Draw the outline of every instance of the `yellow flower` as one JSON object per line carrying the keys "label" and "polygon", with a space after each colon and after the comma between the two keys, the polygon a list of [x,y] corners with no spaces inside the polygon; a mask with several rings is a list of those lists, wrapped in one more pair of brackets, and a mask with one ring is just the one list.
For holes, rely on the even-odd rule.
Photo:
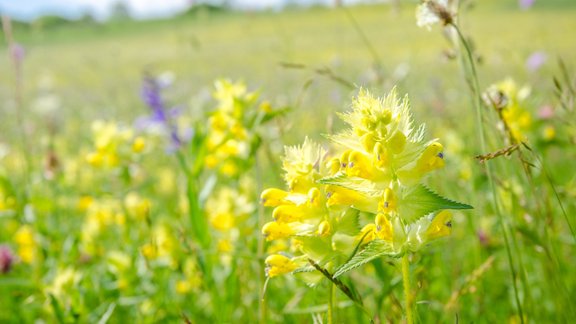
{"label": "yellow flower", "polygon": [[14,240],[18,247],[17,252],[22,262],[30,264],[34,262],[36,258],[37,254],[37,241],[33,229],[28,225],[22,225],[17,231],[14,236]]}
{"label": "yellow flower", "polygon": [[527,87],[519,88],[513,79],[509,78],[505,80],[490,86],[484,94],[484,98],[487,103],[498,111],[501,121],[504,125],[504,128],[513,144],[526,141],[526,133],[530,128],[532,124],[532,115],[523,107],[523,102],[528,96],[531,90]]}
{"label": "yellow flower", "polygon": [[431,240],[447,236],[451,233],[451,220],[452,216],[450,212],[445,210],[437,214],[432,221],[425,233],[427,238]]}
{"label": "yellow flower", "polygon": [[279,254],[274,254],[267,257],[265,261],[266,267],[266,272],[267,276],[271,278],[288,273],[294,271],[297,267],[296,263],[289,258],[283,255]]}

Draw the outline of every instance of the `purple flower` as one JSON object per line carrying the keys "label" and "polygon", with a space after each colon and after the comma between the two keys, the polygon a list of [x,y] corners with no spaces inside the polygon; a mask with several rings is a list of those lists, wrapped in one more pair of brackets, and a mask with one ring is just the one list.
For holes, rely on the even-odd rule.
{"label": "purple flower", "polygon": [[12,57],[12,58],[17,64],[21,64],[24,58],[25,54],[25,50],[23,46],[17,43],[13,43],[11,47],[10,48],[10,53]]}
{"label": "purple flower", "polygon": [[526,61],[525,65],[527,70],[531,72],[535,72],[536,71],[546,62],[547,58],[547,56],[545,52],[541,51],[538,51],[531,54]]}
{"label": "purple flower", "polygon": [[541,107],[538,112],[538,116],[539,118],[544,120],[553,118],[554,116],[554,110],[552,106],[550,105],[545,105]]}
{"label": "purple flower", "polygon": [[522,10],[526,10],[533,6],[535,0],[519,0],[519,5]]}
{"label": "purple flower", "polygon": [[179,134],[177,126],[173,124],[173,120],[180,114],[180,109],[176,108],[168,109],[163,100],[161,94],[162,87],[158,79],[148,75],[144,78],[141,90],[141,97],[143,101],[151,110],[151,115],[138,118],[135,123],[135,128],[146,129],[158,127],[168,133],[169,140],[170,142],[168,150],[173,151],[177,150],[182,145],[183,141],[182,137]]}
{"label": "purple flower", "polygon": [[0,272],[3,273],[8,273],[11,269],[11,267],[14,261],[14,255],[9,247],[3,245],[1,246],[0,247]]}

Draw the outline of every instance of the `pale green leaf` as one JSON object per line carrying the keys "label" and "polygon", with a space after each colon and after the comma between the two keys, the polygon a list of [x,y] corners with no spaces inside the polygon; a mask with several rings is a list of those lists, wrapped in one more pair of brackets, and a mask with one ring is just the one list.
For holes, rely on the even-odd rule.
{"label": "pale green leaf", "polygon": [[348,235],[353,236],[357,235],[360,229],[359,226],[359,210],[349,208],[337,221],[336,226],[335,232]]}
{"label": "pale green leaf", "polygon": [[356,191],[366,195],[373,196],[378,196],[382,194],[382,190],[377,189],[375,183],[369,180],[363,178],[357,177],[350,177],[342,172],[338,172],[333,176],[323,178],[317,181],[322,184],[333,185],[339,186],[348,189]]}
{"label": "pale green leaf", "polygon": [[450,209],[472,209],[472,206],[454,201],[440,196],[422,184],[420,184],[409,188],[404,191],[398,203],[399,214],[403,219],[409,223],[411,223],[426,215],[439,210]]}
{"label": "pale green leaf", "polygon": [[357,253],[346,263],[337,269],[333,276],[335,278],[339,276],[365,264],[379,257],[386,255],[390,256],[394,256],[397,254],[393,250],[392,243],[381,240],[373,240],[367,244],[361,251]]}

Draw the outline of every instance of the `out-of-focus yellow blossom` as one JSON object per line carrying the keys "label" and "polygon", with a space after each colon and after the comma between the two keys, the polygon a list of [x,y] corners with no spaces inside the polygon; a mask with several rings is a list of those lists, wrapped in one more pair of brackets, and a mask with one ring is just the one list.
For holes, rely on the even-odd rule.
{"label": "out-of-focus yellow blossom", "polygon": [[144,150],[146,143],[144,138],[140,136],[135,137],[133,131],[126,127],[122,127],[113,122],[95,121],[92,125],[94,150],[86,155],[86,161],[90,164],[95,167],[113,168],[131,160],[132,155],[140,153]]}
{"label": "out-of-focus yellow blossom", "polygon": [[556,135],[556,131],[554,127],[555,126],[548,125],[543,129],[543,133],[542,135],[545,141],[551,141],[555,139]]}
{"label": "out-of-focus yellow blossom", "polygon": [[504,130],[512,144],[516,144],[527,140],[526,135],[532,125],[532,117],[529,111],[524,107],[523,102],[530,93],[530,89],[526,87],[519,88],[513,79],[509,78],[501,82],[491,85],[485,93],[484,98],[488,104],[496,109],[500,117]]}
{"label": "out-of-focus yellow blossom", "polygon": [[233,252],[237,242],[240,238],[243,227],[247,227],[245,223],[250,215],[255,209],[254,204],[250,201],[249,197],[242,192],[228,187],[221,187],[212,195],[208,199],[205,206],[205,211],[211,226],[216,230],[215,237],[218,239],[217,248],[220,253],[221,261],[225,264],[229,264],[231,259],[229,254]]}
{"label": "out-of-focus yellow blossom", "polygon": [[124,289],[128,288],[129,283],[127,277],[127,272],[131,267],[132,261],[130,256],[124,252],[116,250],[108,251],[106,260],[109,270],[116,276],[117,280],[117,285],[118,289]]}
{"label": "out-of-focus yellow blossom", "polygon": [[158,171],[158,185],[157,187],[159,192],[166,195],[174,194],[176,187],[177,189],[176,175],[173,169],[167,168],[163,168]]}
{"label": "out-of-focus yellow blossom", "polygon": [[30,264],[34,262],[37,257],[37,253],[38,245],[36,235],[34,231],[30,225],[22,225],[17,231],[14,235],[14,241],[18,247],[17,252],[22,262]]}
{"label": "out-of-focus yellow blossom", "polygon": [[72,291],[78,288],[78,285],[83,275],[75,269],[71,267],[68,267],[63,269],[59,269],[53,279],[52,282],[45,287],[44,292],[47,295],[52,295],[58,300],[65,305],[71,301],[69,296]]}
{"label": "out-of-focus yellow blossom", "polygon": [[142,198],[140,195],[135,192],[129,192],[126,196],[124,200],[124,205],[129,215],[134,218],[138,220],[145,220],[148,216],[150,211],[151,205],[150,201],[146,198]]}
{"label": "out-of-focus yellow blossom", "polygon": [[179,245],[173,232],[167,224],[161,224],[154,225],[154,227],[150,235],[152,240],[141,247],[141,252],[143,256],[152,261],[157,261],[158,264],[166,265],[170,267],[177,267],[177,261],[176,256]]}
{"label": "out-of-focus yellow blossom", "polygon": [[86,195],[85,196],[81,196],[78,201],[78,208],[82,211],[86,211],[90,207],[94,200],[93,197]]}
{"label": "out-of-focus yellow blossom", "polygon": [[175,287],[177,293],[182,294],[187,294],[193,291],[197,291],[200,287],[202,282],[202,278],[200,274],[200,271],[197,266],[195,261],[191,258],[187,258],[184,262],[182,266],[182,270],[184,277],[183,279],[177,281]]}
{"label": "out-of-focus yellow blossom", "polygon": [[103,252],[98,243],[99,236],[112,226],[121,226],[125,225],[126,218],[122,208],[120,202],[110,199],[104,199],[102,200],[94,200],[88,207],[82,228],[81,237],[81,242],[84,252],[91,254],[100,254]]}

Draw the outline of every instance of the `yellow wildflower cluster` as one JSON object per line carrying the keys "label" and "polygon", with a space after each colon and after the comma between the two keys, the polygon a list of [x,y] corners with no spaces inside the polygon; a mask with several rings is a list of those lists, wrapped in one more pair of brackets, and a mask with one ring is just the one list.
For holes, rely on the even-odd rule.
{"label": "yellow wildflower cluster", "polygon": [[126,222],[126,216],[120,202],[116,200],[112,199],[91,200],[88,202],[86,197],[82,197],[80,203],[85,204],[86,214],[82,227],[81,236],[81,244],[83,252],[93,255],[99,255],[103,254],[103,249],[98,242],[100,235],[108,230],[113,226],[123,226]]}
{"label": "yellow wildflower cluster", "polygon": [[235,189],[228,187],[221,187],[216,193],[210,196],[206,203],[205,210],[211,225],[217,232],[216,237],[218,238],[217,247],[220,254],[224,259],[225,263],[228,261],[227,259],[233,251],[240,236],[243,223],[244,223],[254,210],[254,206],[251,199],[243,192],[243,188]]}
{"label": "yellow wildflower cluster", "polygon": [[[272,255],[266,261],[269,277],[293,271],[302,260],[311,259],[329,268],[339,256],[346,258],[357,247],[377,239],[389,255],[400,255],[409,251],[416,251],[430,241],[450,234],[450,213],[441,209],[457,209],[470,207],[438,196],[420,183],[427,174],[444,166],[443,146],[436,140],[424,141],[424,126],[414,127],[407,98],[400,100],[394,90],[383,99],[376,98],[362,89],[353,102],[352,110],[340,116],[351,127],[342,133],[329,137],[337,146],[332,158],[328,158],[327,153],[321,146],[306,139],[302,146],[286,148],[284,162],[285,178],[289,190],[267,189],[261,195],[263,206],[275,207],[273,213],[274,221],[266,224],[261,230],[268,240],[291,238],[299,247],[300,256],[289,258],[281,254]],[[375,221],[358,230],[359,213],[373,215]]]}
{"label": "yellow wildflower cluster", "polygon": [[503,129],[508,136],[511,145],[526,141],[526,133],[530,128],[532,124],[532,117],[529,111],[527,111],[523,105],[523,102],[528,96],[531,90],[527,87],[519,88],[513,79],[509,78],[501,82],[491,85],[485,93],[484,98],[488,105],[494,107],[497,111],[501,120]]}
{"label": "yellow wildflower cluster", "polygon": [[150,241],[141,246],[141,254],[149,261],[153,261],[157,264],[174,268],[176,268],[178,264],[177,254],[180,245],[175,236],[172,228],[167,223],[157,223],[152,229],[150,236]]}
{"label": "yellow wildflower cluster", "polygon": [[254,132],[255,127],[270,110],[270,106],[267,102],[260,104],[260,109],[256,108],[258,94],[254,92],[248,92],[245,84],[241,82],[233,83],[228,80],[217,80],[215,84],[216,90],[213,95],[218,102],[217,108],[208,119],[207,145],[208,153],[205,158],[205,166],[210,169],[216,169],[222,174],[229,177],[238,175],[244,161],[250,157],[252,147],[257,138]]}
{"label": "yellow wildflower cluster", "polygon": [[143,152],[146,146],[146,142],[144,138],[140,136],[135,136],[133,131],[130,128],[122,127],[113,122],[95,121],[92,125],[94,145],[94,150],[86,155],[86,161],[95,167],[112,168],[120,166],[127,161],[131,161],[131,157],[135,154]]}

